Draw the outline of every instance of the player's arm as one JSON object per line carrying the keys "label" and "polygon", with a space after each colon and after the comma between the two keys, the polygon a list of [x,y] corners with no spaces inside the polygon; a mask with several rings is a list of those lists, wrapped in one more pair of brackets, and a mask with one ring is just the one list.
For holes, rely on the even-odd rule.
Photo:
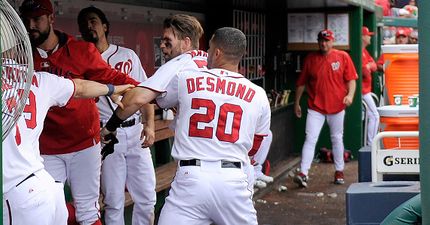
{"label": "player's arm", "polygon": [[142,123],[144,124],[144,128],[141,135],[141,140],[145,140],[144,141],[142,145],[144,147],[148,147],[152,146],[155,140],[155,132],[154,111],[154,104],[149,104],[150,103],[143,105],[143,106],[140,110],[142,114]]}
{"label": "player's arm", "polygon": [[300,100],[302,96],[305,89],[305,85],[299,85],[301,86],[297,86],[295,96],[294,111],[297,117],[300,118],[301,118],[302,114],[301,111]]}
{"label": "player's arm", "polygon": [[74,85],[75,85],[75,89],[73,97],[76,98],[92,98],[100,96],[107,95],[109,96],[113,94],[121,95],[122,94],[133,87],[135,86],[129,84],[116,86],[111,85],[107,85],[101,84],[97,82],[87,80],[77,79],[73,79]]}
{"label": "player's arm", "polygon": [[103,137],[108,134],[114,132],[118,128],[121,123],[140,109],[144,105],[150,102],[157,97],[161,93],[146,88],[140,87],[136,87],[129,91],[124,94],[122,101],[124,108],[122,109],[118,107],[115,111],[101,132],[101,136]]}
{"label": "player's arm", "polygon": [[350,106],[352,104],[354,95],[355,94],[356,86],[356,80],[350,80],[349,82],[348,80],[347,86],[348,90],[348,94],[344,97],[343,102],[345,105]]}
{"label": "player's arm", "polygon": [[88,52],[86,62],[90,65],[86,65],[87,70],[85,71],[86,79],[96,81],[105,84],[115,84],[113,85],[131,84],[136,86],[140,83],[126,74],[120,72],[114,69],[104,61],[100,54],[94,45],[90,44],[88,46]]}
{"label": "player's arm", "polygon": [[416,224],[421,221],[422,216],[421,201],[421,194],[416,195],[416,196],[405,202],[396,208],[382,221],[381,225],[399,225]]}

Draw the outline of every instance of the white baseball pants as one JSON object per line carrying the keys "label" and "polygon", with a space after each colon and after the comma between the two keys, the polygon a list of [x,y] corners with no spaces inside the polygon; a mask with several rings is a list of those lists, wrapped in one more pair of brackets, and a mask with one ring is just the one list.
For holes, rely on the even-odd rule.
{"label": "white baseball pants", "polygon": [[133,210],[132,225],[152,225],[154,221],[154,206],[156,202],[155,181],[155,173],[151,155],[149,148],[142,148],[140,137],[143,127],[140,123],[130,127],[122,128],[117,129],[117,136],[119,143],[115,145],[115,152],[107,156],[102,165],[101,182],[102,191],[104,195],[105,211],[104,217],[106,225],[124,225],[124,191],[126,186],[134,202]]}
{"label": "white baseball pants", "polygon": [[63,183],[56,183],[52,177],[44,170],[39,171],[34,173],[34,176],[30,177],[6,193],[4,195],[3,224],[24,225],[32,224],[37,225],[48,225],[67,224],[68,212],[66,208],[63,187]]}
{"label": "white baseball pants", "polygon": [[367,141],[366,145],[371,146],[372,142],[378,131],[380,118],[376,105],[371,95],[371,93],[369,93],[362,96],[362,97],[365,102],[367,106],[366,113],[368,117],[367,130]]}
{"label": "white baseball pants", "polygon": [[241,224],[254,225],[258,224],[256,212],[251,199],[251,193],[247,188],[248,184],[246,175],[242,169],[234,168],[221,168],[221,161],[201,161],[201,166],[178,166],[176,174],[164,206],[162,209],[158,225],[208,225],[212,223],[219,225],[224,225]]}
{"label": "white baseball pants", "polygon": [[344,171],[344,160],[343,156],[344,152],[343,135],[343,129],[345,112],[344,110],[336,114],[329,114],[325,115],[313,110],[308,109],[306,124],[306,129],[305,131],[306,135],[305,140],[302,151],[301,170],[303,174],[307,175],[314,157],[315,151],[315,147],[320,133],[326,119],[330,129],[330,135],[332,144],[332,148],[335,166],[336,171]]}
{"label": "white baseball pants", "polygon": [[55,180],[65,183],[67,181],[70,186],[74,204],[76,211],[76,221],[82,225],[91,225],[100,218],[99,209],[100,175],[101,165],[100,143],[98,143],[93,146],[77,152],[55,155],[42,155],[45,167]]}

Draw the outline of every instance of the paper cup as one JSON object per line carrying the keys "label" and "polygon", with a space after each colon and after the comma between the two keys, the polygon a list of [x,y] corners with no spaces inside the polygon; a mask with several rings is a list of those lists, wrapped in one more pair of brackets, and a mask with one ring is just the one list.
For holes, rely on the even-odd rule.
{"label": "paper cup", "polygon": [[403,95],[393,95],[394,99],[394,104],[397,105],[401,105],[402,103],[402,99]]}
{"label": "paper cup", "polygon": [[415,96],[410,96],[409,95],[408,100],[409,107],[417,107],[417,97]]}
{"label": "paper cup", "polygon": [[414,95],[417,99],[417,106],[419,106],[419,94],[414,94],[413,97]]}

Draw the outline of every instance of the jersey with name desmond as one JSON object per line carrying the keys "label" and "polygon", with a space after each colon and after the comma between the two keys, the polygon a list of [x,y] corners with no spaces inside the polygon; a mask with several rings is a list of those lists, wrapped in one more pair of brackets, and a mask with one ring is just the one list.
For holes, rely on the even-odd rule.
{"label": "jersey with name desmond", "polygon": [[171,155],[177,160],[199,159],[210,161],[225,160],[232,161],[249,162],[248,152],[253,144],[254,135],[260,135],[265,136],[269,133],[271,113],[269,103],[264,90],[251,82],[240,74],[222,69],[200,69],[183,71],[171,77],[162,89],[165,94],[157,99],[158,103],[167,107],[179,105],[180,109],[175,130],[175,139]]}

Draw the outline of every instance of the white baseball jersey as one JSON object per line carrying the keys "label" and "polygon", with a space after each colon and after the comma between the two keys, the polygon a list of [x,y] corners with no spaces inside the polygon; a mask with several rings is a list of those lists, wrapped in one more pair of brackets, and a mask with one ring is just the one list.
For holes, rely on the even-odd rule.
{"label": "white baseball jersey", "polygon": [[44,124],[44,120],[48,111],[51,106],[64,106],[74,94],[74,83],[70,80],[44,72],[36,72],[33,77],[30,91],[25,108],[15,127],[2,144],[3,154],[3,193],[7,192],[13,187],[23,180],[29,175],[44,168],[40,155],[39,146],[39,137],[42,131]]}
{"label": "white baseball jersey", "polygon": [[[117,136],[119,143],[115,145],[115,151],[104,160],[101,172],[101,189],[104,195],[104,201],[105,206],[104,221],[106,225],[124,225],[124,193],[117,190],[123,190],[126,186],[128,191],[131,195],[134,203],[132,220],[132,224],[137,225],[152,224],[154,210],[154,206],[156,202],[155,182],[155,171],[153,165],[150,148],[142,148],[140,138],[143,126],[140,122],[134,125],[117,129]],[[111,44],[107,50],[102,53],[102,57],[112,68],[129,75],[136,80],[141,82],[147,79],[139,58],[132,50]],[[107,97],[101,97],[97,105],[99,109],[101,121],[104,123],[109,119],[117,105],[113,103]],[[137,118],[141,115],[140,110],[131,117]]]}
{"label": "white baseball jersey", "polygon": [[[165,92],[166,85],[170,82],[173,76],[182,71],[189,70],[196,70],[202,68],[206,68],[207,62],[207,54],[205,51],[197,50],[191,50],[176,57],[172,59],[158,69],[155,74],[143,83],[139,84],[139,86],[143,86],[151,89],[155,91],[163,93]],[[157,105],[163,108],[168,108],[172,106],[164,106],[163,102],[159,102],[158,99],[164,97],[165,93],[155,100],[157,100]]]}
{"label": "white baseball jersey", "polygon": [[269,103],[264,90],[248,80],[240,74],[220,69],[186,70],[176,74],[163,74],[163,82],[149,82],[143,82],[142,86],[164,93],[157,98],[157,103],[164,107],[180,106],[175,132],[175,140],[172,151],[172,155],[176,160],[198,159],[210,161],[225,160],[233,161],[250,162],[247,154],[253,145],[254,135],[266,136],[269,132],[271,111]]}
{"label": "white baseball jersey", "polygon": [[[137,81],[144,82],[147,78],[147,76],[141,65],[141,61],[134,51],[130,49],[115,45],[110,44],[107,50],[102,53],[101,56],[112,68],[129,75]],[[104,123],[108,121],[111,116],[117,105],[111,101],[108,97],[102,96],[97,103],[100,115],[100,120],[104,122]],[[140,116],[140,110],[135,114],[136,118]]]}

